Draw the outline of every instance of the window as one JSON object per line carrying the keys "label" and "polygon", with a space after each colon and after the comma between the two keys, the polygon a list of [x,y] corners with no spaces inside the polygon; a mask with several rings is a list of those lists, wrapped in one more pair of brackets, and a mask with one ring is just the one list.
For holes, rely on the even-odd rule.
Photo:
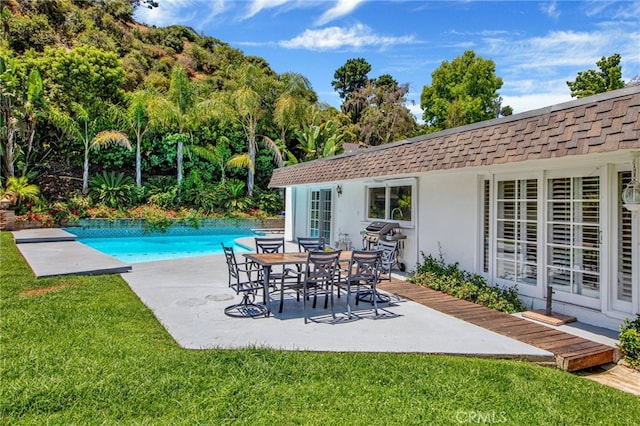
{"label": "window", "polygon": [[387,215],[386,200],[386,187],[376,187],[374,188],[369,188],[369,218],[376,219],[385,219]]}
{"label": "window", "polygon": [[538,238],[537,222],[538,208],[538,191],[536,178],[526,180],[509,180],[497,182],[496,238],[496,276],[516,283],[537,286]]}
{"label": "window", "polygon": [[600,184],[598,175],[588,177],[558,178],[548,180],[547,219],[547,283],[557,290],[595,298],[599,298],[600,282]]}
{"label": "window", "polygon": [[380,186],[370,186],[367,190],[367,219],[375,219],[399,221],[410,222],[412,219],[412,203],[413,185],[409,184],[399,185],[389,185]]}

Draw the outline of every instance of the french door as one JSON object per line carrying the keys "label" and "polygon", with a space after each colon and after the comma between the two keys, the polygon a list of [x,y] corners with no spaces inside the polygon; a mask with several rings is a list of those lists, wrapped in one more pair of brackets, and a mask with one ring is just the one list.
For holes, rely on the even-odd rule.
{"label": "french door", "polygon": [[331,237],[332,205],[332,191],[329,189],[323,189],[311,191],[310,221],[309,228],[309,234],[313,237],[320,237],[325,238],[326,241],[330,241]]}
{"label": "french door", "polygon": [[600,176],[586,176],[584,177],[574,177],[552,178],[548,180],[547,215],[547,285],[553,286],[558,299],[568,301],[595,308],[599,307],[601,275],[600,207]]}

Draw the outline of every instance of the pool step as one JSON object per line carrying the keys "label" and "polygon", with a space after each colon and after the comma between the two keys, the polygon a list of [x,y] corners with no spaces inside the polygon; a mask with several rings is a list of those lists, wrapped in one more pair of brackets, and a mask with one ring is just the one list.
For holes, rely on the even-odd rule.
{"label": "pool step", "polygon": [[69,275],[92,275],[118,273],[124,273],[131,270],[132,266],[101,252],[76,241],[74,235],[60,229],[33,229],[31,230],[22,230],[13,232],[15,242],[17,247],[37,278],[52,276]]}
{"label": "pool step", "polygon": [[14,240],[16,244],[29,243],[54,242],[76,241],[76,236],[68,232],[58,228],[40,228],[38,229],[19,230],[13,232]]}

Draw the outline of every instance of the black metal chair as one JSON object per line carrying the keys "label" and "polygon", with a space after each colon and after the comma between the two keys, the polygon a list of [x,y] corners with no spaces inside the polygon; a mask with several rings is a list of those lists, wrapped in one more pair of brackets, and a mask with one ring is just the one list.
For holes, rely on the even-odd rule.
{"label": "black metal chair", "polygon": [[377,292],[377,288],[381,267],[381,251],[357,250],[353,250],[349,264],[347,277],[339,283],[341,287],[346,287],[347,293],[347,307],[349,319],[352,317],[351,306],[351,301],[352,287],[355,287],[355,304],[358,305],[359,300],[368,301],[373,305],[376,316],[378,315],[378,308],[377,303],[380,301],[389,301]]}
{"label": "black metal chair", "polygon": [[255,237],[256,253],[281,253],[285,251],[285,242],[284,237]]}
{"label": "black metal chair", "polygon": [[[260,272],[256,264],[252,262],[238,262],[232,247],[228,247],[221,243],[228,267],[229,281],[229,287],[234,288],[237,294],[242,293],[242,302],[226,307],[224,311],[226,315],[234,317],[254,317],[262,315],[268,316],[268,311],[266,306],[255,303],[255,296],[257,292],[264,290],[264,284]],[[267,297],[263,292],[264,297]]]}
{"label": "black metal chair", "polygon": [[297,240],[300,253],[301,252],[307,252],[315,250],[325,250],[325,242],[324,238],[318,237],[298,237]]}
{"label": "black metal chair", "polygon": [[374,249],[380,251],[381,255],[381,259],[380,272],[379,280],[391,280],[391,272],[393,268],[398,262],[398,241],[391,241],[379,240]]}
{"label": "black metal chair", "polygon": [[[296,290],[296,297],[299,302],[299,291],[302,289],[299,268],[297,271],[291,268],[282,268],[277,271],[272,271],[270,275],[270,287],[277,290],[279,283],[280,299],[279,313],[282,313],[284,300],[284,290],[289,289]],[[256,253],[281,253],[285,252],[285,241],[284,237],[255,237]]]}
{"label": "black metal chair", "polygon": [[314,297],[313,308],[315,308],[318,295],[325,294],[325,310],[327,307],[327,303],[330,298],[332,315],[334,319],[335,317],[333,298],[333,288],[336,283],[336,271],[338,266],[341,251],[309,251],[302,281],[303,291],[303,310],[305,323],[308,323],[307,305],[307,301],[312,293]]}

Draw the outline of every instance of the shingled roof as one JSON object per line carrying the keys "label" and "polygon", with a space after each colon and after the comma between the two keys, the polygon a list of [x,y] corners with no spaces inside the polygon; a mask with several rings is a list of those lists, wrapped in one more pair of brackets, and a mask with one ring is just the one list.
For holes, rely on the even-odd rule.
{"label": "shingled roof", "polygon": [[640,148],[640,85],[627,88],[494,120],[486,121],[413,138],[356,152],[303,163],[274,170],[269,187],[281,187],[313,183],[340,181],[412,174],[441,170],[519,162],[531,160],[616,151],[622,149]]}

